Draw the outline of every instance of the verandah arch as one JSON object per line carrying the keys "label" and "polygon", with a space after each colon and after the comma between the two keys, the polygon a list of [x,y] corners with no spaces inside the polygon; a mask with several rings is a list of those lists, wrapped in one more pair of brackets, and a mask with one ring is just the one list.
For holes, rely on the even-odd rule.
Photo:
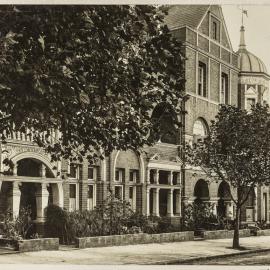
{"label": "verandah arch", "polygon": [[19,154],[18,154],[11,158],[11,162],[12,160],[13,164],[17,164],[19,161],[29,159],[34,161],[35,162],[42,163],[47,167],[49,171],[52,175],[52,178],[56,177],[57,172],[56,171],[54,168],[53,164],[50,161],[45,155],[39,153],[31,152],[24,152]]}
{"label": "verandah arch", "polygon": [[194,197],[196,197],[195,201],[199,202],[208,201],[209,199],[209,190],[208,183],[203,179],[199,179],[196,183],[194,189]]}
{"label": "verandah arch", "polygon": [[[222,181],[219,186],[218,190],[218,194],[217,194],[219,199],[218,202],[217,212],[218,216],[223,217],[228,217],[228,203],[232,204],[231,200],[230,191],[230,186],[227,182],[223,181]],[[233,214],[232,212],[231,215]]]}

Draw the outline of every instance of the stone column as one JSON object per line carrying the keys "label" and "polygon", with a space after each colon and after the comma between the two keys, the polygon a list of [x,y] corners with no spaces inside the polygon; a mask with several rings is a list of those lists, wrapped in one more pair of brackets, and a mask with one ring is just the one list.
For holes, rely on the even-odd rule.
{"label": "stone column", "polygon": [[18,165],[19,164],[15,163],[13,169],[13,175],[16,176],[17,176],[17,169]]}
{"label": "stone column", "polygon": [[181,173],[179,172],[177,172],[177,185],[181,185]]}
{"label": "stone column", "polygon": [[254,216],[254,221],[256,222],[258,218],[258,212],[257,214],[258,210],[257,207],[258,209],[257,200],[257,189],[255,186],[254,191],[255,194],[254,199],[254,212],[253,210]]}
{"label": "stone column", "polygon": [[173,189],[169,189],[168,191],[167,198],[167,215],[168,217],[172,217],[173,215]]}
{"label": "stone column", "polygon": [[37,216],[37,221],[40,222],[44,222],[45,220],[45,209],[48,205],[49,193],[47,189],[47,184],[43,183],[39,184],[37,184],[36,198]]}
{"label": "stone column", "polygon": [[154,191],[153,194],[153,215],[158,216],[159,216],[159,190],[161,189],[157,188],[152,191]]}
{"label": "stone column", "polygon": [[12,201],[11,199],[12,205],[12,210],[13,216],[14,218],[18,216],[19,214],[20,206],[20,202],[21,192],[19,188],[19,187],[21,183],[16,181],[13,182],[12,197]]}
{"label": "stone column", "polygon": [[230,214],[230,202],[224,202],[225,204],[225,217],[228,218],[229,218]]}
{"label": "stone column", "polygon": [[17,140],[21,140],[21,134],[18,130],[16,133],[16,138]]}
{"label": "stone column", "polygon": [[155,184],[159,184],[159,171],[160,170],[156,169],[155,176]]}
{"label": "stone column", "polygon": [[150,188],[147,188],[146,191],[146,216],[149,216],[150,214]]}
{"label": "stone column", "polygon": [[170,171],[169,180],[169,185],[173,185],[173,171]]}
{"label": "stone column", "polygon": [[213,203],[212,201],[213,208],[212,212],[216,217],[217,215],[217,203],[215,200]]}
{"label": "stone column", "polygon": [[181,216],[181,190],[176,190],[176,215]]}
{"label": "stone column", "polygon": [[230,219],[233,220],[234,218],[234,203],[235,202],[231,201],[230,206]]}
{"label": "stone column", "polygon": [[26,136],[24,132],[22,132],[21,135],[22,141],[25,141],[26,140]]}
{"label": "stone column", "polygon": [[40,174],[42,178],[45,178],[46,176],[46,166],[43,164],[41,164],[40,170]]}
{"label": "stone column", "polygon": [[151,183],[150,182],[150,173],[151,169],[149,167],[147,170],[146,183],[147,184]]}

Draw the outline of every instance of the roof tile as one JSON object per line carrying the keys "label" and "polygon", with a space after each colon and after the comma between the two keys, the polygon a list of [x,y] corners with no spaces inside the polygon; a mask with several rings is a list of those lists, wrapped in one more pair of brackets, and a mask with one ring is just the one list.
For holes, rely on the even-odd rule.
{"label": "roof tile", "polygon": [[168,14],[165,18],[165,22],[168,26],[170,29],[183,27],[184,26],[188,26],[192,28],[197,28],[204,15],[207,11],[209,7],[209,5],[171,5],[173,6],[169,6]]}

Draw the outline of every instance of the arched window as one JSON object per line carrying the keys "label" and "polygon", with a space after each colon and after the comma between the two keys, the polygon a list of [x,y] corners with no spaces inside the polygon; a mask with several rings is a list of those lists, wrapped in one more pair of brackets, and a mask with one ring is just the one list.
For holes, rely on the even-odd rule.
{"label": "arched window", "polygon": [[163,142],[163,143],[176,144],[178,143],[178,129],[176,128],[177,118],[173,111],[169,105],[165,103],[160,103],[162,104],[157,105],[154,110],[152,114],[152,118],[154,125],[155,134],[153,134],[156,140]]}
{"label": "arched window", "polygon": [[193,136],[194,140],[192,141],[195,143],[199,141],[197,140],[203,140],[208,134],[208,127],[206,121],[201,118],[198,118],[195,122],[193,128]]}
{"label": "arched window", "polygon": [[206,124],[204,120],[200,118],[198,118],[195,122],[193,128],[193,135],[199,135],[203,137],[207,136],[208,132]]}

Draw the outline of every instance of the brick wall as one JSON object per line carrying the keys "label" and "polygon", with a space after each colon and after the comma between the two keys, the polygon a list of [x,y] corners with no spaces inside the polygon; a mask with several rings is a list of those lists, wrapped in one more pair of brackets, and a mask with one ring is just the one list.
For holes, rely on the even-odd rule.
{"label": "brick wall", "polygon": [[230,63],[230,52],[229,52],[226,50],[222,48],[221,49],[221,59],[228,63]]}
{"label": "brick wall", "polygon": [[231,104],[235,106],[239,105],[238,104],[238,73],[234,71],[231,71]]}
{"label": "brick wall", "polygon": [[211,74],[210,78],[211,100],[215,101],[215,102],[219,103],[219,99],[220,93],[219,95],[220,83],[220,70],[219,72],[220,67],[219,63],[213,60],[211,60],[210,63],[210,70]]}
{"label": "brick wall", "polygon": [[206,51],[207,53],[209,50],[209,44],[208,39],[205,38],[199,35],[198,40],[198,44],[199,48],[200,48]]}
{"label": "brick wall", "polygon": [[214,43],[212,42],[210,42],[210,50],[211,54],[218,58],[219,58],[220,54],[220,47]]}
{"label": "brick wall", "polygon": [[187,135],[193,135],[193,126],[195,121],[200,117],[204,119],[208,124],[209,125],[210,124],[210,120],[214,119],[214,118],[218,111],[218,105],[212,103],[206,100],[201,99],[194,97],[190,97],[186,104],[187,115],[186,116],[186,125],[185,130]]}
{"label": "brick wall", "polygon": [[172,31],[172,35],[176,38],[182,41],[185,41],[186,39],[186,28],[182,28],[180,29],[174,30]]}
{"label": "brick wall", "polygon": [[186,41],[192,44],[192,45],[196,45],[197,40],[197,36],[195,32],[187,28],[186,31]]}
{"label": "brick wall", "polygon": [[187,92],[194,93],[195,95],[196,91],[196,73],[195,68],[197,64],[196,63],[196,55],[195,51],[189,48],[186,48],[185,53],[187,59],[185,63],[185,73],[186,83],[185,87]]}
{"label": "brick wall", "polygon": [[226,35],[226,33],[224,25],[222,23],[221,29],[222,37],[221,44],[226,47],[229,48],[230,48],[229,41]]}

